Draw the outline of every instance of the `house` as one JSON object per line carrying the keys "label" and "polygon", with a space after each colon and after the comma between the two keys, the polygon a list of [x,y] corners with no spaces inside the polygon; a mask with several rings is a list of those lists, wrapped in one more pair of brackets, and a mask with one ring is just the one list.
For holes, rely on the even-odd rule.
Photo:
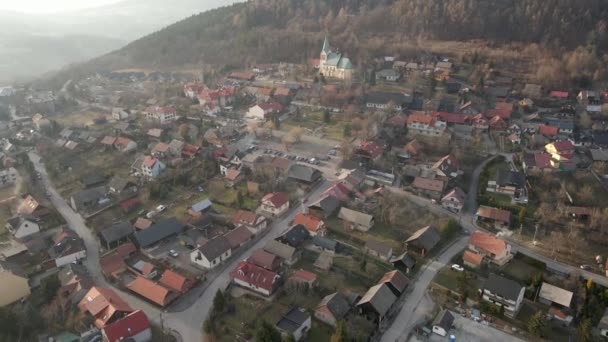
{"label": "house", "polygon": [[523,95],[532,99],[538,99],[543,96],[542,95],[542,88],[540,85],[527,83],[522,91]]}
{"label": "house", "polygon": [[288,179],[293,180],[299,183],[307,185],[311,185],[316,182],[322,178],[322,173],[317,169],[303,165],[299,164],[292,164],[289,169],[287,174]]}
{"label": "house", "polygon": [[465,114],[446,112],[442,112],[434,111],[430,113],[431,116],[444,122],[449,126],[462,125],[466,125],[470,120],[472,116]]}
{"label": "house", "polygon": [[509,228],[511,221],[511,212],[504,210],[486,206],[480,206],[475,216],[476,220],[479,222],[483,222],[492,225],[497,228]]}
{"label": "house", "polygon": [[324,237],[320,235],[315,235],[312,240],[313,246],[315,248],[323,252],[335,254],[337,251],[339,245],[337,241],[327,238]]}
{"label": "house", "polygon": [[16,216],[11,218],[6,221],[6,229],[12,234],[15,239],[19,240],[40,232],[40,228],[39,224],[32,220],[24,218],[20,216]]}
{"label": "house", "polygon": [[322,271],[327,272],[330,270],[333,264],[333,254],[331,253],[321,252],[316,260],[313,265],[316,268]]}
{"label": "house", "polygon": [[569,314],[570,312],[570,307],[574,293],[561,288],[547,283],[543,282],[537,297],[541,303],[551,306],[549,313],[556,319],[564,322],[569,325],[573,320],[573,316]]}
{"label": "house", "polygon": [[156,278],[158,273],[152,263],[141,260],[137,260],[130,264],[128,268],[132,272],[137,276],[142,276],[149,279]]}
{"label": "house", "polygon": [[162,125],[168,124],[177,120],[177,110],[173,107],[169,107],[153,106],[147,108],[142,112],[145,118],[148,120],[159,122]]}
{"label": "house", "polygon": [[420,177],[416,177],[411,185],[414,189],[419,195],[424,195],[430,198],[438,200],[441,198],[446,183],[440,179],[432,179]]}
{"label": "house", "polygon": [[235,186],[244,180],[244,176],[242,172],[239,170],[232,168],[227,171],[227,172],[225,176],[225,182],[226,186],[231,187],[231,188]]}
{"label": "house", "polygon": [[158,284],[151,280],[141,276],[137,276],[133,281],[126,285],[129,290],[142,297],[150,302],[162,307],[165,307],[175,300],[180,294]]}
{"label": "house", "polygon": [[500,306],[504,307],[505,316],[513,318],[516,315],[520,308],[524,297],[525,287],[513,280],[491,273],[481,289],[482,299],[488,302]]}
{"label": "house", "polygon": [[150,220],[142,217],[138,217],[134,223],[133,222],[133,227],[138,230],[143,230],[148,228],[154,223]]}
{"label": "house", "polygon": [[0,261],[0,307],[4,307],[19,301],[29,296],[31,292],[30,289],[29,281],[25,273],[14,264],[4,261]]}
{"label": "house", "polygon": [[373,239],[368,239],[365,244],[364,249],[365,253],[372,255],[381,259],[387,261],[392,257],[392,248],[389,246],[377,240]]}
{"label": "house", "polygon": [[350,229],[354,229],[365,232],[370,230],[374,224],[374,220],[373,216],[363,213],[344,207],[342,207],[337,217],[344,221],[345,226]]}
{"label": "house", "polygon": [[121,108],[116,107],[112,108],[112,113],[111,115],[114,120],[118,121],[127,119],[129,117],[129,113],[122,108]]}
{"label": "house", "polygon": [[292,247],[297,248],[301,246],[310,236],[307,229],[302,225],[293,225],[287,232],[276,239],[277,240]]}
{"label": "house", "polygon": [[90,173],[85,175],[80,178],[80,181],[83,186],[84,189],[88,189],[100,186],[106,183],[107,178],[105,175],[97,173]]}
{"label": "house", "polygon": [[183,294],[189,291],[194,285],[194,280],[181,274],[169,269],[168,269],[163,272],[159,281],[159,284],[169,289],[179,293]]}
{"label": "house", "polygon": [[109,288],[96,287],[92,287],[80,302],[78,306],[82,312],[86,312],[94,317],[94,326],[100,329],[127,316],[131,312],[135,311],[113,290]]}
{"label": "house", "polygon": [[390,82],[396,82],[400,79],[401,75],[396,71],[393,69],[382,69],[384,70],[377,71],[375,75],[377,81],[378,80],[382,80]]}
{"label": "house", "polygon": [[266,213],[273,217],[278,217],[284,214],[289,208],[289,198],[286,193],[278,192],[270,193],[265,195],[262,199],[261,205],[258,209],[262,214]]}
{"label": "house", "polygon": [[496,180],[489,180],[486,191],[510,196],[515,202],[522,203],[527,203],[528,199],[525,175],[519,172],[501,169],[497,173]]}
{"label": "house", "polygon": [[358,149],[356,149],[354,153],[356,155],[371,161],[375,161],[379,159],[384,153],[384,148],[372,141],[363,141],[360,145]]}
{"label": "house", "polygon": [[20,204],[16,211],[20,215],[28,216],[40,219],[48,215],[50,212],[46,207],[42,205],[32,196],[28,195]]}
{"label": "house", "polygon": [[511,118],[513,107],[513,103],[503,102],[496,102],[494,109],[490,109],[487,114],[488,117],[492,118],[497,116],[504,120],[507,120]]}
{"label": "house", "polygon": [[119,151],[123,153],[126,153],[137,150],[137,143],[130,139],[125,137],[119,137],[115,140],[114,145],[114,147]]}
{"label": "house", "polygon": [[553,168],[551,164],[551,155],[547,153],[541,152],[534,153],[524,153],[523,159],[522,161],[522,165],[525,171],[541,172],[546,171],[551,171]]}
{"label": "house", "polygon": [[447,127],[446,123],[438,120],[430,115],[418,114],[413,114],[408,117],[407,128],[408,126],[408,132],[415,134],[430,136],[439,136],[443,134]]}
{"label": "house", "polygon": [[136,245],[141,249],[148,248],[169,237],[179,234],[183,229],[183,225],[175,218],[170,218],[161,221],[155,224],[144,230],[137,231],[133,234]]}
{"label": "house", "polygon": [[402,93],[382,92],[369,92],[366,97],[366,107],[369,108],[383,109],[387,109],[391,107],[398,111],[402,110],[409,107],[413,100],[413,97],[407,94]]}
{"label": "house", "polygon": [[137,191],[137,185],[133,182],[118,176],[113,176],[108,183],[108,187],[109,193],[118,194],[118,195],[129,192],[133,193]]}
{"label": "house", "polygon": [[277,330],[284,336],[292,337],[295,342],[300,341],[307,333],[311,327],[311,315],[304,309],[293,307],[285,314],[282,317],[276,324]]}
{"label": "house", "polygon": [[403,273],[398,270],[393,270],[385,273],[378,283],[379,284],[386,284],[396,297],[400,297],[402,295],[409,284],[409,280]]}
{"label": "house", "polygon": [[64,230],[57,235],[53,241],[53,245],[48,250],[49,260],[53,263],[56,268],[77,261],[86,257],[86,248],[83,241],[74,231],[64,228]]}
{"label": "house", "polygon": [[242,226],[231,230],[224,235],[228,241],[233,252],[234,251],[239,248],[252,239],[254,235],[253,235],[246,227]]}
{"label": "house", "polygon": [[402,270],[407,274],[409,274],[411,270],[415,267],[416,262],[415,258],[410,255],[409,253],[405,252],[402,254],[397,256],[391,257],[390,261],[393,265],[396,268]]}
{"label": "house", "polygon": [[568,160],[572,158],[575,152],[575,148],[573,144],[568,140],[559,140],[545,145],[545,151],[551,155],[553,160],[559,161]]}
{"label": "house", "polygon": [[243,226],[247,228],[251,233],[256,235],[260,233],[266,229],[268,223],[267,219],[263,216],[250,211],[240,210],[233,216],[232,224],[237,228]]}
{"label": "house", "polygon": [[105,229],[100,232],[101,243],[108,249],[112,249],[125,242],[128,241],[129,237],[134,233],[134,229],[132,225],[128,222],[121,222],[113,225]]}
{"label": "house", "polygon": [[233,72],[227,77],[229,78],[242,81],[253,81],[255,76],[253,73],[241,72]]}
{"label": "house", "polygon": [[334,214],[340,207],[340,200],[332,196],[326,195],[328,196],[323,196],[319,199],[308,206],[309,213],[314,216],[319,217],[328,218]]}
{"label": "house", "polygon": [[104,147],[106,147],[113,146],[116,140],[116,137],[110,136],[105,136],[100,142],[100,144],[104,145]]}
{"label": "house", "polygon": [[230,276],[235,284],[266,296],[270,296],[278,288],[280,276],[276,273],[263,268],[246,261],[242,261],[230,272]]}
{"label": "house", "polygon": [[506,130],[508,125],[504,119],[497,115],[493,117],[488,121],[488,126],[490,130],[495,131],[504,131]]}
{"label": "house", "polygon": [[460,164],[456,158],[451,155],[446,155],[433,164],[431,168],[437,175],[443,177],[454,178],[458,176],[461,172],[459,169]]}
{"label": "house", "polygon": [[114,322],[105,326],[101,331],[103,342],[118,342],[122,341],[145,342],[152,340],[152,334],[151,325],[145,313],[141,310],[137,310]]}
{"label": "house", "polygon": [[454,321],[454,317],[448,309],[444,309],[437,315],[432,324],[433,333],[443,337],[447,336],[448,332],[452,327]]}
{"label": "house", "polygon": [[504,241],[492,235],[487,234],[480,231],[476,231],[470,236],[468,243],[468,249],[476,254],[480,255],[487,260],[499,266],[502,266],[512,259],[511,246]]}
{"label": "house", "polygon": [[188,213],[189,215],[194,217],[198,217],[209,211],[212,207],[212,202],[207,198],[203,200],[194,204],[188,209]]}
{"label": "house", "polygon": [[64,308],[67,309],[72,305],[76,306],[84,297],[84,296],[91,288],[94,284],[93,280],[85,266],[78,264],[68,264],[61,268],[58,274],[58,276],[61,286],[57,292],[57,294]]}
{"label": "house", "polygon": [[441,203],[442,207],[456,213],[458,213],[461,211],[465,204],[466,195],[463,190],[458,187],[455,187],[449,192],[441,199]]}
{"label": "house", "polygon": [[408,251],[413,251],[424,256],[434,248],[441,239],[441,237],[439,233],[436,229],[429,225],[418,230],[405,241],[406,245]]}
{"label": "house", "polygon": [[292,223],[294,225],[301,225],[305,227],[311,236],[321,235],[321,236],[325,235],[325,225],[324,221],[317,217],[303,212],[299,212],[301,213],[296,214]]}
{"label": "house", "polygon": [[210,240],[190,253],[191,262],[207,269],[212,269],[230,258],[232,252],[230,244],[228,240],[225,236],[221,235]]}
{"label": "house", "polygon": [[546,137],[556,137],[559,133],[559,127],[546,125],[541,125],[539,128],[538,133]]}
{"label": "house", "polygon": [[549,96],[556,99],[563,100],[567,99],[569,97],[569,93],[564,91],[558,91],[554,90],[550,92]]}
{"label": "house", "polygon": [[323,76],[335,78],[347,81],[352,80],[354,71],[353,65],[350,59],[344,56],[340,53],[333,52],[329,44],[327,37],[325,38],[320,56],[319,66],[320,72]]}
{"label": "house", "polygon": [[469,250],[465,250],[463,254],[463,261],[464,265],[465,265],[472,268],[479,268],[482,264],[484,256],[480,254],[476,254],[476,253]]}
{"label": "house", "polygon": [[127,270],[127,265],[124,260],[123,256],[115,251],[109,253],[102,256],[99,261],[100,268],[102,272],[106,277],[118,279],[120,275]]}
{"label": "house", "polygon": [[294,284],[305,284],[309,287],[307,288],[312,288],[315,284],[317,279],[317,275],[315,273],[311,272],[301,269],[299,269],[292,273],[288,280],[289,283]]}
{"label": "house", "polygon": [[263,249],[268,252],[277,256],[281,258],[286,265],[293,265],[299,258],[299,253],[297,253],[295,248],[288,245],[280,242],[276,240],[271,240],[266,243]]}
{"label": "house", "polygon": [[277,102],[272,101],[270,102],[265,102],[257,104],[249,108],[247,112],[245,117],[248,119],[252,119],[262,121],[269,119],[270,117],[283,111],[283,106]]}
{"label": "house", "polygon": [[344,319],[350,311],[352,307],[351,301],[344,295],[336,291],[335,293],[325,296],[318,305],[315,310],[314,317],[320,321],[325,323],[331,326],[336,327],[338,323]]}
{"label": "house", "polygon": [[356,306],[362,314],[379,322],[381,321],[396,301],[397,298],[386,284],[377,284],[369,289],[356,305]]}
{"label": "house", "polygon": [[281,265],[281,259],[277,256],[262,249],[257,249],[252,253],[250,257],[245,260],[256,265],[264,268],[271,271],[278,271]]}
{"label": "house", "polygon": [[141,165],[141,171],[144,176],[155,178],[159,176],[166,167],[166,165],[156,158],[152,156],[145,156]]}

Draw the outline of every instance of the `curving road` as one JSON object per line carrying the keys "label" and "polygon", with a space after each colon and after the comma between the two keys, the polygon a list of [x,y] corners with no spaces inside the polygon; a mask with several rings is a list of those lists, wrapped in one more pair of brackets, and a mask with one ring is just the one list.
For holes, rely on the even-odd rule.
{"label": "curving road", "polygon": [[[211,308],[214,296],[218,289],[224,290],[230,282],[229,272],[237,265],[239,261],[249,256],[253,250],[263,247],[268,241],[277,237],[285,232],[289,227],[292,220],[300,208],[295,206],[287,214],[273,223],[270,227],[270,231],[244,253],[240,259],[231,260],[227,268],[215,278],[211,282],[201,296],[185,311],[168,313],[161,310],[157,307],[129,293],[114,288],[131,307],[144,310],[150,319],[157,324],[162,324],[166,327],[178,333],[184,342],[197,341],[202,341],[202,323],[208,315]],[[113,287],[105,279],[99,267],[99,246],[97,238],[87,226],[81,216],[73,210],[55,189],[49,179],[44,166],[37,154],[30,152],[28,155],[35,168],[42,175],[42,182],[50,194],[49,199],[65,220],[68,226],[78,234],[84,241],[87,252],[87,257],[83,262],[97,285],[105,287]],[[314,201],[332,184],[328,181],[324,181],[315,188],[308,196],[310,201]]]}

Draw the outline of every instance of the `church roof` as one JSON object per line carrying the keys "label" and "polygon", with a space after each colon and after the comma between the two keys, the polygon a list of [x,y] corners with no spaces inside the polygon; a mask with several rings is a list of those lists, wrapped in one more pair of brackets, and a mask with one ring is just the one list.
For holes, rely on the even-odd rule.
{"label": "church roof", "polygon": [[327,37],[326,35],[325,38],[323,45],[322,52],[328,53],[329,54],[331,52],[329,44]]}

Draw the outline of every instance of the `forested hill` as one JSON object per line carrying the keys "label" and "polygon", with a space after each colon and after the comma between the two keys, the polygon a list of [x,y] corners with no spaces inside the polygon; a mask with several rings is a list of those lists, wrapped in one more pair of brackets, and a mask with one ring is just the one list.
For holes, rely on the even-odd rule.
{"label": "forested hill", "polygon": [[607,21],[608,1],[602,0],[357,0],[252,0],[207,12],[186,19],[136,41],[120,50],[69,70],[73,72],[107,68],[142,67],[167,67],[183,65],[216,64],[235,64],[286,61],[300,62],[317,55],[323,35],[327,32],[331,41],[356,61],[364,61],[381,51],[392,52],[400,42],[419,39],[460,40],[483,39],[497,44],[511,42],[538,43],[553,50],[574,48],[581,45],[592,45],[599,53],[608,47]]}

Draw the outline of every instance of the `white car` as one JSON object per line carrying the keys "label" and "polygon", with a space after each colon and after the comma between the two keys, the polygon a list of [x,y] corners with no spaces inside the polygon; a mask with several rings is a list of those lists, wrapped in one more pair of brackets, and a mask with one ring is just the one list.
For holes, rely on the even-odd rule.
{"label": "white car", "polygon": [[172,249],[169,252],[169,254],[170,256],[175,258],[179,256],[179,253],[176,251]]}
{"label": "white car", "polygon": [[151,211],[146,214],[146,218],[150,219],[150,218],[154,217],[157,213],[156,211]]}
{"label": "white car", "polygon": [[453,271],[454,270],[459,272],[463,272],[464,270],[464,269],[461,265],[457,264],[453,264],[451,267]]}
{"label": "white car", "polygon": [[166,210],[166,206],[162,205],[160,205],[156,207],[156,211],[159,212],[164,212],[162,211]]}

